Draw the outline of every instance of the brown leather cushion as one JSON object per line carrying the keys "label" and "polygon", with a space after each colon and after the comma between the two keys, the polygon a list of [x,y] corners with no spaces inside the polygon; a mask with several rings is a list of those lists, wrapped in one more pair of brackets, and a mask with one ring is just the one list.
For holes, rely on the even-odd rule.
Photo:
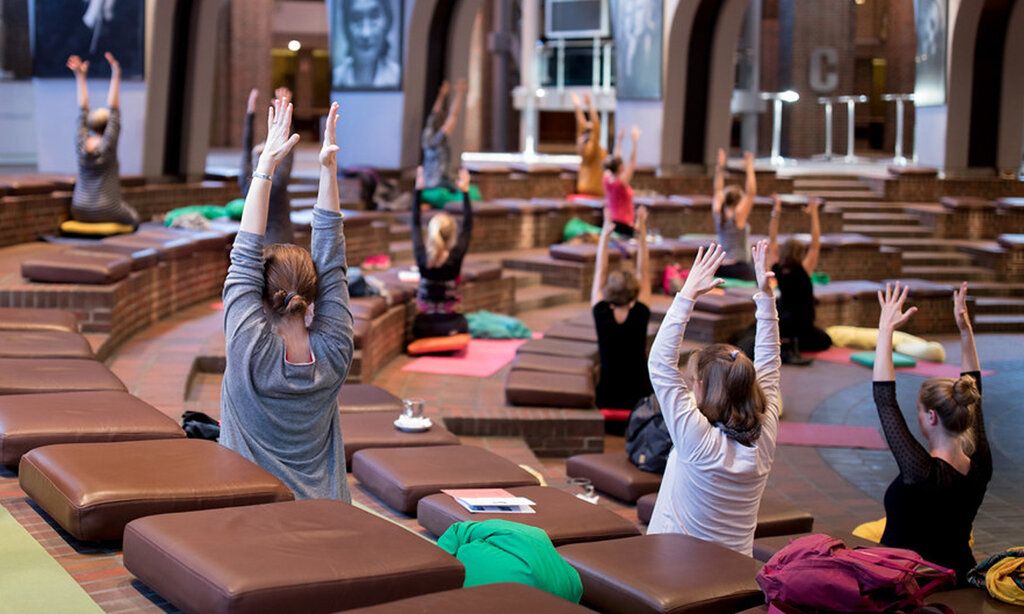
{"label": "brown leather cushion", "polygon": [[589,478],[596,489],[625,502],[634,502],[644,495],[657,492],[661,483],[662,475],[639,470],[623,451],[598,454],[581,454],[568,458],[566,462],[566,474],[570,477]]}
{"label": "brown leather cushion", "polygon": [[97,391],[0,396],[0,464],[14,467],[25,453],[37,447],[62,443],[84,443],[137,440],[183,438],[184,433],[179,425],[159,411],[141,400],[125,392]]}
{"label": "brown leather cushion", "polygon": [[[971,587],[945,591],[941,591],[930,594],[925,601],[930,604],[934,603],[948,606],[952,612],[976,614],[1020,614],[1020,607],[996,600],[990,596],[987,591]],[[768,611],[767,605],[763,605],[744,610],[739,614],[762,614]]]}
{"label": "brown leather cushion", "polygon": [[371,607],[350,610],[351,614],[421,614],[433,612],[440,613],[505,614],[520,614],[524,612],[535,614],[581,614],[591,612],[591,610],[527,585],[515,583],[498,583],[433,593]]}
{"label": "brown leather cushion", "polygon": [[704,208],[709,208],[713,205],[713,200],[711,196],[703,194],[698,194],[696,195],[672,195],[669,197],[672,201],[682,205],[686,205],[691,207]]}
{"label": "brown leather cushion", "polygon": [[418,500],[447,488],[503,488],[538,484],[536,478],[510,461],[483,448],[457,445],[420,448],[369,449],[357,452],[353,458],[353,473],[363,486],[397,511],[410,515],[415,513]]}
{"label": "brown leather cushion", "polygon": [[[809,533],[813,528],[814,516],[777,500],[762,499],[758,513],[755,538],[779,536],[790,536],[801,533]],[[650,521],[658,493],[651,493],[640,498],[637,502],[637,512],[639,520],[647,525]]]}
{"label": "brown leather cushion", "polygon": [[508,374],[505,388],[506,400],[510,405],[537,407],[555,407],[589,409],[594,407],[595,397],[594,379],[592,372],[584,375],[513,369]]}
{"label": "brown leather cushion", "polygon": [[191,251],[225,251],[232,240],[237,231],[216,227],[203,231],[172,228],[168,228],[162,224],[150,222],[140,225],[139,231],[135,236],[160,240],[181,239],[186,239],[192,242],[193,246]]}
{"label": "brown leather cushion", "polygon": [[51,309],[17,308],[0,308],[0,330],[53,330],[73,332],[79,332],[78,318],[70,311]]}
{"label": "brown leather cushion", "polygon": [[[757,561],[766,562],[777,552],[799,537],[810,535],[810,531],[782,535],[764,536],[756,536],[753,545],[753,556]],[[879,544],[848,534],[838,536],[849,548],[866,547],[875,547]]]}
{"label": "brown leather cushion", "polygon": [[501,278],[503,269],[499,263],[486,261],[465,262],[462,269],[463,280],[467,282],[480,282],[497,280]]}
{"label": "brown leather cushion", "polygon": [[387,304],[385,299],[379,296],[373,296],[369,297],[361,297],[351,299],[349,307],[354,317],[368,320],[372,320],[384,314],[387,309]]}
{"label": "brown leather cushion", "polygon": [[187,236],[155,236],[151,234],[144,235],[140,233],[117,236],[103,239],[100,244],[133,249],[154,249],[157,253],[160,261],[174,260],[186,257],[197,251],[195,243]]}
{"label": "brown leather cushion", "polygon": [[66,531],[80,540],[116,540],[121,538],[125,525],[134,519],[157,514],[291,500],[293,496],[290,490],[274,476],[236,453],[214,442],[195,439],[167,439],[160,440],[54,445],[34,449],[23,456],[18,470],[21,488]]}
{"label": "brown leather cushion", "polygon": [[544,338],[551,339],[560,339],[588,343],[597,343],[598,339],[596,329],[592,323],[588,326],[578,326],[568,322],[563,322],[554,325],[544,332]]}
{"label": "brown leather cushion", "polygon": [[520,346],[517,352],[521,354],[532,353],[587,359],[593,361],[598,358],[598,347],[596,343],[575,342],[557,339],[533,339]]}
{"label": "brown leather cushion", "polygon": [[40,359],[0,358],[0,395],[9,394],[23,394],[47,392],[65,392],[99,390],[126,391],[125,386],[106,366],[96,360],[76,359]]}
{"label": "brown leather cushion", "polygon": [[90,284],[111,284],[128,276],[132,269],[132,260],[128,257],[112,254],[98,253],[91,255],[83,252],[63,251],[33,257],[23,261],[21,265],[21,275],[34,282]]}
{"label": "brown leather cushion", "polygon": [[[910,288],[908,296],[910,300],[925,298],[952,298],[954,290],[954,286],[944,283],[921,279],[912,278],[898,280],[902,285]],[[887,280],[882,284],[892,282],[897,280]]]}
{"label": "brown leather cushion", "polygon": [[326,500],[300,501],[152,516],[132,522],[124,533],[124,564],[127,569],[182,611],[207,613],[328,612],[344,610],[461,586],[465,576],[462,564],[443,550],[394,524],[344,503]]}
{"label": "brown leather cushion", "polygon": [[94,355],[91,346],[84,336],[76,332],[43,330],[45,331],[0,331],[0,358],[72,358],[93,359]]}
{"label": "brown leather cushion", "polygon": [[[592,244],[557,244],[549,246],[549,254],[552,259],[571,262],[588,263],[594,263],[596,258],[597,246]],[[609,260],[613,262],[622,259],[622,254],[617,250],[613,249],[609,249]]]}
{"label": "brown leather cushion", "polygon": [[595,368],[594,361],[584,358],[572,358],[539,354],[526,353],[517,355],[512,364],[513,369],[524,371],[537,371],[553,373],[580,375],[593,377]]}
{"label": "brown leather cushion", "polygon": [[338,398],[340,411],[344,413],[353,412],[374,412],[385,411],[400,412],[403,408],[402,400],[380,387],[368,384],[344,384],[341,389]]}
{"label": "brown leather cushion", "polygon": [[371,328],[371,321],[359,318],[353,318],[353,341],[355,349],[360,349],[364,347],[366,340]]}
{"label": "brown leather cushion", "polygon": [[702,311],[719,314],[753,313],[756,307],[753,301],[733,294],[726,294],[710,293],[702,295],[698,298],[695,304],[695,309]]}
{"label": "brown leather cushion", "polygon": [[159,254],[156,249],[145,247],[140,247],[128,245],[119,245],[98,243],[93,245],[83,245],[74,247],[74,251],[83,251],[89,253],[101,253],[125,256],[131,259],[132,263],[132,270],[136,271],[151,267],[157,264],[159,260]]}
{"label": "brown leather cushion", "polygon": [[719,545],[680,534],[659,534],[562,546],[557,550],[580,574],[584,590],[582,604],[609,614],[731,612],[763,603],[764,597],[754,579],[761,563]]}
{"label": "brown leather cushion", "polygon": [[341,417],[341,428],[343,436],[346,461],[350,470],[353,454],[361,449],[382,448],[398,448],[455,445],[459,444],[459,438],[437,422],[427,432],[417,433],[409,433],[398,430],[393,424],[399,413],[395,411],[379,411],[377,412],[343,413]]}
{"label": "brown leather cushion", "polygon": [[877,291],[885,287],[874,281],[851,280],[845,281],[836,281],[823,285],[814,287],[814,294],[816,299],[826,303],[856,299],[875,300]]}
{"label": "brown leather cushion", "polygon": [[891,165],[887,167],[888,172],[894,176],[903,177],[937,177],[938,169],[933,167],[908,165],[910,166]]}
{"label": "brown leather cushion", "polygon": [[435,536],[440,536],[455,522],[495,519],[512,520],[543,529],[555,546],[573,543],[627,537],[639,534],[639,530],[634,524],[607,508],[586,502],[569,493],[551,487],[528,486],[508,489],[511,494],[527,498],[535,502],[535,513],[511,516],[507,514],[472,513],[458,503],[449,495],[441,493],[420,499],[417,509],[417,518],[420,525]]}
{"label": "brown leather cushion", "polygon": [[944,196],[940,201],[943,207],[949,210],[978,210],[995,209],[995,203],[988,199],[972,196]]}

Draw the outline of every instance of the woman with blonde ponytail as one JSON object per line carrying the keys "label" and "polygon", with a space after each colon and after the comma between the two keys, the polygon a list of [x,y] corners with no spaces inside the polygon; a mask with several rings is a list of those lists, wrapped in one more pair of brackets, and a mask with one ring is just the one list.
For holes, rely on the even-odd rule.
{"label": "woman with blonde ponytail", "polygon": [[287,484],[299,499],[326,498],[350,502],[337,403],[338,394],[351,365],[354,346],[336,168],[338,103],[331,105],[320,157],[320,185],[312,223],[311,252],[291,244],[264,245],[270,197],[276,169],[298,141],[298,135],[289,136],[292,108],[285,94],[270,109],[267,138],[246,201],[223,293],[225,313],[226,365],[221,398],[221,444],[255,462]]}
{"label": "woman with blonde ponytail", "polygon": [[417,298],[418,313],[413,326],[414,338],[444,337],[468,332],[468,324],[463,314],[458,311],[461,298],[458,290],[461,274],[462,261],[468,249],[473,223],[473,213],[469,194],[470,178],[467,169],[461,169],[457,186],[463,195],[464,210],[461,230],[452,216],[444,212],[437,213],[429,220],[425,242],[422,231],[421,194],[425,184],[423,168],[419,167],[417,171],[415,198],[412,211],[412,235],[413,249],[420,276]]}
{"label": "woman with blonde ponytail", "polygon": [[992,473],[992,460],[982,413],[980,365],[967,306],[967,285],[965,281],[953,295],[955,317],[961,336],[961,376],[957,378],[931,378],[921,385],[917,405],[917,420],[928,447],[918,442],[911,433],[896,401],[892,347],[893,332],[909,320],[917,308],[902,309],[910,288],[890,284],[879,295],[881,311],[874,369],[874,398],[883,430],[900,472],[885,493],[886,525],[881,544],[916,551],[927,560],[956,570],[959,583],[965,583],[967,573],[976,563],[969,544],[973,521],[984,498]]}

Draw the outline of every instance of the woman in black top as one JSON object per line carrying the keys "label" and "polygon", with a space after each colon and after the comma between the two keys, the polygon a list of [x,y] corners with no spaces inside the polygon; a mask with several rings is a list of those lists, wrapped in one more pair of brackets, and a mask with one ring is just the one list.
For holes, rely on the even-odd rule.
{"label": "woman in black top", "polygon": [[461,229],[456,237],[457,224],[452,216],[444,212],[435,214],[428,224],[426,245],[423,237],[421,217],[421,193],[424,188],[424,176],[423,167],[418,167],[415,196],[412,211],[412,238],[414,253],[420,276],[417,298],[419,312],[414,321],[413,334],[414,338],[444,337],[468,332],[468,324],[463,314],[459,312],[461,297],[458,291],[461,275],[462,261],[468,249],[473,225],[473,214],[469,194],[470,178],[467,169],[460,169],[457,187],[463,194],[464,211]]}
{"label": "woman in black top", "polygon": [[653,393],[647,366],[647,330],[651,313],[646,303],[651,299],[651,285],[647,239],[647,208],[642,206],[637,210],[635,233],[637,244],[636,276],[622,269],[608,273],[608,244],[615,227],[607,208],[597,251],[596,266],[591,295],[592,312],[597,334],[600,359],[600,376],[596,390],[596,405],[603,409],[633,409],[637,402]]}
{"label": "woman in black top", "polygon": [[826,332],[814,326],[815,316],[815,299],[810,275],[816,268],[820,255],[821,233],[819,210],[821,201],[817,198],[811,198],[805,210],[811,221],[811,241],[809,247],[794,239],[789,239],[784,245],[780,255],[778,240],[779,221],[781,214],[781,199],[774,194],[774,205],[769,228],[769,259],[779,288],[780,296],[778,305],[780,333],[784,346],[784,357],[798,355],[799,351],[819,352],[832,346],[832,340]]}
{"label": "woman in black top", "polygon": [[965,281],[954,294],[954,312],[961,336],[962,374],[958,379],[932,378],[922,384],[917,405],[918,423],[928,446],[923,446],[913,437],[897,404],[892,357],[892,334],[916,312],[916,308],[902,309],[908,293],[907,287],[887,285],[885,293],[878,292],[882,308],[874,369],[874,398],[885,436],[901,472],[886,491],[884,502],[887,518],[882,545],[913,550],[929,561],[955,570],[960,584],[964,583],[967,573],[976,563],[969,544],[973,521],[983,500],[992,472],[992,461],[982,413],[980,367],[972,329],[966,306],[967,286]]}

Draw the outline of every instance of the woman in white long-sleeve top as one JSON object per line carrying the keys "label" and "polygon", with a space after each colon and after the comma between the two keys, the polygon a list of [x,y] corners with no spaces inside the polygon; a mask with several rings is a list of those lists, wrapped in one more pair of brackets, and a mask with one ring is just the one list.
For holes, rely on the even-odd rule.
{"label": "woman in white long-sleeve top", "polygon": [[773,274],[766,269],[767,242],[761,241],[751,250],[759,291],[755,296],[757,325],[754,364],[736,347],[717,343],[692,354],[684,371],[678,367],[681,342],[697,297],[724,283],[714,275],[726,256],[721,246],[713,245],[699,251],[683,289],[678,293],[661,326],[650,353],[649,366],[651,380],[674,445],[669,457],[648,533],[680,533],[715,542],[746,555],[751,555],[759,505],[774,458],[780,407],[780,345],[775,300],[768,283]]}

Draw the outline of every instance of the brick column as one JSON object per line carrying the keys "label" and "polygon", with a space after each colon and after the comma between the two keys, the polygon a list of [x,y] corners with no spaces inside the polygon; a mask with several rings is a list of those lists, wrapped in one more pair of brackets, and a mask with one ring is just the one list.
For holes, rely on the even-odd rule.
{"label": "brick column", "polygon": [[[211,128],[211,146],[239,146],[241,142],[241,132],[247,98],[251,87],[259,87],[261,95],[261,105],[271,97],[271,76],[272,18],[275,0],[231,0],[225,8],[226,15],[221,21],[221,33],[219,38],[215,92],[216,97],[213,124]],[[257,142],[260,138],[260,122],[256,122]]]}

